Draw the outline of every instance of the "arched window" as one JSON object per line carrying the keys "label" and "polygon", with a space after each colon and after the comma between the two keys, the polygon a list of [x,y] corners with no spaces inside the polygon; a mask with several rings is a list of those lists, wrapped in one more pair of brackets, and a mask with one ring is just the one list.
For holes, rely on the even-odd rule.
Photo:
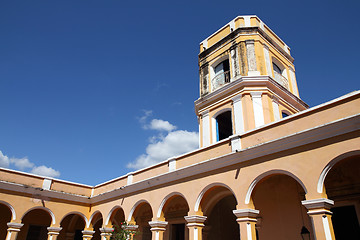
{"label": "arched window", "polygon": [[[226,58],[226,59],[223,58],[212,64],[211,71],[211,75],[212,81],[211,79],[212,85],[212,90],[216,90],[217,89],[226,83],[229,83],[230,81],[230,68],[229,59]],[[217,62],[220,61],[222,62]]]}
{"label": "arched window", "polygon": [[274,71],[282,75],[282,71],[280,67],[274,63],[273,62],[273,67]]}
{"label": "arched window", "polygon": [[222,113],[216,117],[216,123],[217,141],[218,141],[222,140],[229,137],[229,136],[233,135],[231,111],[227,111]]}
{"label": "arched window", "polygon": [[282,118],[288,117],[290,114],[286,113],[288,112],[282,111]]}

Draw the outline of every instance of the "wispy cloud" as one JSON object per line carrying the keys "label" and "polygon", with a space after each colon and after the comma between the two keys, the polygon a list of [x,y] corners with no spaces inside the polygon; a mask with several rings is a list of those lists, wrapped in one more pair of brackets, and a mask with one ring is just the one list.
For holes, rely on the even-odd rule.
{"label": "wispy cloud", "polygon": [[[167,121],[159,119],[155,119],[149,120],[147,115],[146,121],[141,122],[140,119],[145,119],[142,117],[138,119],[144,129],[149,129],[158,131],[157,133],[149,138],[149,143],[146,149],[146,153],[139,156],[132,162],[128,163],[127,168],[138,169],[146,167],[165,160],[171,157],[179,155],[193,150],[198,148],[198,139],[199,137],[197,132],[192,132],[184,130],[177,130],[176,131],[177,127]],[[163,134],[165,130],[167,133]]]}
{"label": "wispy cloud", "polygon": [[44,176],[53,177],[58,177],[60,176],[60,172],[53,169],[54,168],[43,166],[45,165],[39,166],[37,166],[33,163],[26,157],[22,158],[16,158],[12,157],[10,158],[2,153],[2,151],[0,151],[0,167],[9,168],[14,168],[19,170],[24,171],[30,170],[30,172],[36,174]]}

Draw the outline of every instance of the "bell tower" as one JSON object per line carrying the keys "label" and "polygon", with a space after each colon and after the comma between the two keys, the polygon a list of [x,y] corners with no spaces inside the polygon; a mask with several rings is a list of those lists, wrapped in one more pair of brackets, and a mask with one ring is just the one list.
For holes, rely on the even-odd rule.
{"label": "bell tower", "polygon": [[256,16],[238,16],[200,43],[199,65],[200,85],[200,98],[195,101],[195,110],[199,120],[200,138],[200,147],[205,147],[234,135],[240,135],[303,110],[309,107],[300,99],[295,74],[294,60],[290,53],[290,48],[266,25]]}

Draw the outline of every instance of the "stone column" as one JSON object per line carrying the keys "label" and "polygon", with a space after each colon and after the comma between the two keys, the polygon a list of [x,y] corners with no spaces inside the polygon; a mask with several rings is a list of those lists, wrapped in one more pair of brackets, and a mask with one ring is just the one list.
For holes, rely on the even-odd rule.
{"label": "stone column", "polygon": [[264,125],[264,116],[262,102],[262,93],[260,92],[250,92],[251,96],[253,105],[254,117],[255,123],[255,127],[258,127]]}
{"label": "stone column", "polygon": [[49,227],[47,228],[48,232],[48,240],[56,240],[57,238],[57,237],[62,229],[61,227]]}
{"label": "stone column", "polygon": [[257,67],[255,51],[255,41],[253,40],[247,40],[245,41],[246,45],[247,58],[248,66],[248,76],[258,76],[261,74],[259,73],[261,72],[257,71]]}
{"label": "stone column", "polygon": [[233,210],[233,213],[236,215],[237,219],[236,221],[238,222],[240,229],[240,239],[243,240],[256,240],[256,230],[255,225],[257,220],[256,217],[258,216],[259,212],[258,210],[250,209],[240,209],[238,210]]}
{"label": "stone column", "polygon": [[101,228],[99,229],[101,233],[100,236],[101,236],[101,240],[109,240],[114,230],[114,228]]}
{"label": "stone column", "polygon": [[95,234],[95,231],[87,230],[83,230],[82,232],[83,236],[83,240],[91,240],[91,237],[92,239],[94,232]]}
{"label": "stone column", "polygon": [[133,239],[136,234],[138,227],[138,225],[126,225],[128,226],[124,226],[124,229],[130,232],[130,235],[128,236],[128,240],[133,240]]}
{"label": "stone column", "polygon": [[244,121],[243,114],[242,103],[241,101],[242,95],[240,94],[232,98],[233,104],[234,118],[235,130],[235,134],[240,134],[244,132]]}
{"label": "stone column", "polygon": [[279,105],[278,98],[274,96],[272,98],[272,104],[274,117],[275,121],[276,121],[280,120],[280,116]]}
{"label": "stone column", "polygon": [[205,225],[204,224],[207,218],[206,216],[194,215],[192,216],[185,216],[185,220],[187,221],[187,226],[189,230],[189,240],[202,240],[202,230]]}
{"label": "stone column", "polygon": [[8,228],[7,229],[7,235],[6,240],[15,240],[17,236],[18,232],[20,232],[21,227],[24,225],[24,224],[12,222],[8,222],[10,223],[7,223]]}
{"label": "stone column", "polygon": [[233,45],[231,48],[230,53],[231,57],[231,61],[232,75],[233,73],[231,80],[236,79],[236,77],[240,75],[239,62],[238,52],[238,48],[237,45]]}
{"label": "stone column", "polygon": [[167,227],[168,222],[164,221],[152,221],[148,223],[151,227],[152,235],[152,240],[163,240],[164,231],[166,230],[166,225]]}
{"label": "stone column", "polygon": [[206,112],[202,113],[202,147],[205,147],[210,145],[210,124],[209,111],[204,111]]}
{"label": "stone column", "polygon": [[333,229],[331,217],[332,213],[330,209],[334,204],[335,203],[331,200],[323,198],[318,199],[306,200],[302,201],[302,204],[306,207],[308,211],[308,215],[311,217],[314,229],[314,233],[317,240],[335,240],[334,230]]}

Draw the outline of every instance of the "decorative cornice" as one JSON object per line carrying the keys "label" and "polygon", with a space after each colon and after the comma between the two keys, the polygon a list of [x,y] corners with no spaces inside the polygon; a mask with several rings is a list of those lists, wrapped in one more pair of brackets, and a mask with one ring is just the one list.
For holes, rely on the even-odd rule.
{"label": "decorative cornice", "polygon": [[149,230],[154,231],[165,231],[166,229],[166,225],[167,227],[168,222],[164,221],[151,221],[152,222],[149,222],[150,227],[151,225],[151,229]]}
{"label": "decorative cornice", "polygon": [[19,232],[20,230],[20,229],[24,224],[12,222],[9,222],[8,224],[7,222],[8,230],[9,231]]}
{"label": "decorative cornice", "polygon": [[323,198],[319,199],[306,200],[302,201],[302,205],[304,205],[308,210],[319,209],[329,209],[334,205],[334,201],[329,199]]}
{"label": "decorative cornice", "polygon": [[238,218],[255,218],[255,220],[258,215],[259,214],[259,210],[251,209],[239,209],[237,210],[233,210],[234,215]]}
{"label": "decorative cornice", "polygon": [[47,227],[48,233],[50,235],[59,235],[59,234],[62,229],[62,227]]}

